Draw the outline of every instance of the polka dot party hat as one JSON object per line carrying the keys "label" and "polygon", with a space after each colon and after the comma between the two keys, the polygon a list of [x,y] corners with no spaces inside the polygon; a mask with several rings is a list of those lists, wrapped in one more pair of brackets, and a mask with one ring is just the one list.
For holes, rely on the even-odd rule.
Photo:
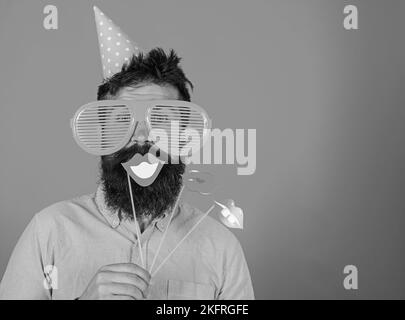
{"label": "polka dot party hat", "polygon": [[95,20],[97,28],[98,37],[101,57],[104,79],[108,78],[121,71],[122,66],[130,60],[133,55],[137,55],[142,50],[117,26],[113,23],[111,19],[104,14],[100,9],[94,6]]}

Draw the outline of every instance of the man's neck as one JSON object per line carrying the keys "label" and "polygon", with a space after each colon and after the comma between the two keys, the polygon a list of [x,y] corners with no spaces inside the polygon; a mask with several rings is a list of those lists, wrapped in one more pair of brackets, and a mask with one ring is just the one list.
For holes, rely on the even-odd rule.
{"label": "man's neck", "polygon": [[142,233],[148,228],[152,221],[152,216],[140,216],[142,217],[137,217],[138,224],[140,229],[141,234]]}

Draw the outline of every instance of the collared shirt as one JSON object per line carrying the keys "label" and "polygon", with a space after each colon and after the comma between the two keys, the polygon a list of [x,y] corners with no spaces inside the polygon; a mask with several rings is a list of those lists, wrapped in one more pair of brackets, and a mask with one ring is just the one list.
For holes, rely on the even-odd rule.
{"label": "collared shirt", "polygon": [[[35,215],[21,236],[13,252],[0,285],[0,299],[74,299],[82,294],[93,277],[102,266],[116,263],[131,262],[142,266],[135,222],[126,219],[120,220],[118,213],[107,209],[102,188],[100,184],[95,193],[56,203],[44,209]],[[148,299],[255,299],[248,267],[241,247],[237,239],[228,229],[208,215],[201,222],[178,247],[151,279]],[[195,224],[200,220],[204,213],[184,203],[180,203],[171,220],[169,214],[158,220],[154,220],[141,234],[140,239],[145,269],[149,269],[155,256],[166,227],[169,227],[157,257],[153,270],[157,268]]]}

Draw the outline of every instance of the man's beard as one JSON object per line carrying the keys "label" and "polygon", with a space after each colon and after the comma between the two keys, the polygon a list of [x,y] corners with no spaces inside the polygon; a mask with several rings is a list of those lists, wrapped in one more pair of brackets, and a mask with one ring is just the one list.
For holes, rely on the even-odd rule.
{"label": "man's beard", "polygon": [[[169,159],[169,163],[164,164],[159,174],[154,182],[150,185],[146,187],[139,186],[130,178],[133,196],[134,206],[137,218],[146,217],[154,219],[163,215],[165,211],[172,209],[179,194],[182,184],[182,175],[185,169],[185,164],[180,162],[179,164],[171,164]],[[105,193],[104,195],[107,207],[112,211],[119,210],[120,218],[129,219],[133,219],[132,205],[129,190],[127,173],[121,164],[130,160],[135,154],[139,153],[142,155],[147,154],[151,146],[150,144],[140,145],[135,144],[127,149],[123,149],[112,155],[101,157],[101,181]]]}

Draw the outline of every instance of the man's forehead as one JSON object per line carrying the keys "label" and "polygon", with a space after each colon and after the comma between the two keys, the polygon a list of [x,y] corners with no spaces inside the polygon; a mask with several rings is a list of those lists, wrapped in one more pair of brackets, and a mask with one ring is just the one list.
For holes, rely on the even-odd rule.
{"label": "man's forehead", "polygon": [[179,100],[179,94],[177,89],[170,85],[145,84],[140,84],[140,85],[122,88],[118,93],[114,99],[120,99],[127,100],[125,99],[142,100]]}

